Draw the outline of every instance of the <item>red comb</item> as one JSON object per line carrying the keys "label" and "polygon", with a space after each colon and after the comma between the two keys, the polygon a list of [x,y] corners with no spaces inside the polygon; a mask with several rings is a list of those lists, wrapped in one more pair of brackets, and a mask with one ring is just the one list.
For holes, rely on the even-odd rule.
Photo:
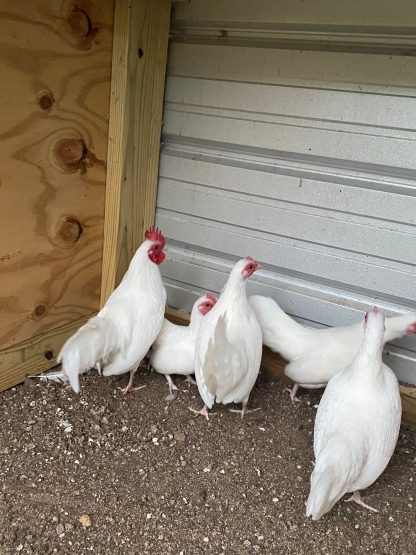
{"label": "red comb", "polygon": [[206,296],[214,305],[217,301],[217,299],[213,296],[209,294],[206,294]]}
{"label": "red comb", "polygon": [[165,239],[160,229],[154,226],[151,226],[145,233],[145,238],[150,240],[158,242],[162,245],[162,249],[165,245]]}
{"label": "red comb", "polygon": [[246,256],[245,259],[249,260],[254,262],[253,258],[250,256]]}

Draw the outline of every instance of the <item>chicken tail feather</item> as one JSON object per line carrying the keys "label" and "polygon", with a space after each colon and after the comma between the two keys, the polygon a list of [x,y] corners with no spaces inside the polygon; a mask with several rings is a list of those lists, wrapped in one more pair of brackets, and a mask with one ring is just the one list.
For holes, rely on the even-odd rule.
{"label": "chicken tail feather", "polygon": [[78,394],[80,390],[79,379],[79,375],[93,367],[98,363],[105,362],[114,350],[117,344],[117,335],[115,327],[111,322],[102,317],[93,317],[73,335],[66,342],[63,346],[56,360],[62,364],[63,371],[68,378],[72,389]]}
{"label": "chicken tail feather", "polygon": [[324,514],[328,512],[343,494],[344,485],[337,475],[333,468],[328,468],[323,472],[313,472],[311,478],[311,487],[306,506],[306,516],[311,516],[313,520],[319,520]]}

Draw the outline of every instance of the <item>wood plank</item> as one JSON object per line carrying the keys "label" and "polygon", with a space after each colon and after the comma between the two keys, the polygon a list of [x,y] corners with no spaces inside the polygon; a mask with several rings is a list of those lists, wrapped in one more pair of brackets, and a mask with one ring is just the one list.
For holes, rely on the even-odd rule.
{"label": "wood plank", "polygon": [[90,314],[52,330],[48,331],[30,339],[8,348],[0,351],[0,391],[4,390],[17,384],[25,380],[26,376],[42,372],[56,365],[56,357],[63,343],[82,325],[94,314]]}
{"label": "wood plank", "polygon": [[126,271],[129,261],[142,240],[145,229],[154,222],[165,77],[171,6],[171,0],[116,0],[112,77],[108,156],[109,161],[108,169],[104,234],[103,268],[101,292],[101,305],[105,302]]}
{"label": "wood plank", "polygon": [[[268,347],[263,347],[263,353],[262,357],[261,370],[264,375],[270,378],[276,378],[289,385],[294,383],[284,373],[284,368],[287,363],[287,361],[277,354],[272,352]],[[400,392],[402,400],[402,406],[403,410],[402,415],[403,421],[412,424],[416,424],[416,387],[411,387],[400,384]],[[189,321],[189,313],[182,311],[173,309],[168,307],[166,311],[166,318],[177,324],[187,325]]]}
{"label": "wood plank", "polygon": [[[2,118],[0,136],[1,197],[0,274],[0,350],[23,342],[87,315],[98,308],[100,288],[109,100],[113,11],[113,0],[79,0],[77,4],[47,0],[35,0],[29,3],[4,0],[1,4],[0,31],[0,103]],[[10,374],[13,365],[1,379],[2,384],[13,380]]]}

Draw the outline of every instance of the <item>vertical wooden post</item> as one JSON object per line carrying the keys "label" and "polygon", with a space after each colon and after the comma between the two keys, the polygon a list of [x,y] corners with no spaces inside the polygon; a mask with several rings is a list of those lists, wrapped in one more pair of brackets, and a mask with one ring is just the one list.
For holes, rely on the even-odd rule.
{"label": "vertical wooden post", "polygon": [[102,306],[123,275],[134,252],[143,239],[144,231],[154,220],[156,199],[162,117],[171,5],[171,0],[116,0],[114,27],[113,55],[107,174],[101,302]]}

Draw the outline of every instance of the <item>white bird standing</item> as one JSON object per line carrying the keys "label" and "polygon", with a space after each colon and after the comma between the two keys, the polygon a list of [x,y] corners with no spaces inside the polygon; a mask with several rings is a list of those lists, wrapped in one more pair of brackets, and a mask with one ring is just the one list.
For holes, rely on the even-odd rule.
{"label": "white bird standing", "polygon": [[[363,329],[361,323],[348,326],[319,329],[303,326],[285,313],[272,298],[256,295],[248,299],[256,314],[262,329],[263,341],[272,351],[279,353],[289,362],[285,368],[285,374],[295,382],[291,392],[292,403],[297,400],[296,393],[299,387],[310,389],[325,387],[331,377],[340,369],[350,364],[360,347],[363,337]],[[399,316],[386,318],[383,344],[406,335],[416,334],[416,314],[406,314]]]}
{"label": "white bird standing", "polygon": [[307,505],[306,514],[316,521],[331,508],[345,493],[352,492],[351,500],[373,511],[378,512],[363,502],[359,491],[371,485],[381,474],[388,464],[396,446],[400,427],[401,415],[401,401],[397,378],[391,369],[382,362],[382,351],[384,340],[384,314],[375,309],[367,313],[364,325],[365,329],[362,344],[352,363],[334,375],[330,380],[319,405],[315,422],[314,437],[315,466],[311,476],[311,487]]}
{"label": "white bird standing", "polygon": [[179,389],[174,385],[171,375],[180,375],[189,376],[194,374],[195,350],[196,340],[202,318],[211,310],[218,300],[210,294],[206,294],[198,299],[194,304],[191,312],[189,326],[176,325],[165,319],[162,328],[153,345],[151,350],[150,365],[155,371],[166,376],[168,382],[170,395],[165,400],[173,400],[173,391]]}
{"label": "white bird standing", "polygon": [[103,376],[116,375],[130,372],[130,379],[126,388],[121,390],[125,394],[132,389],[134,374],[162,327],[166,300],[166,291],[161,278],[159,267],[165,257],[164,249],[165,241],[161,232],[153,227],[145,232],[145,240],[137,250],[121,283],[114,291],[96,317],[92,318],[65,342],[58,356],[58,362],[62,362],[63,371],[68,377],[74,392],[79,392],[79,374],[95,366],[99,369],[104,365]]}
{"label": "white bird standing", "polygon": [[212,408],[214,401],[225,404],[234,403],[242,403],[242,410],[233,412],[241,412],[242,418],[247,411],[247,403],[259,371],[262,351],[262,340],[261,329],[254,312],[248,302],[246,291],[246,279],[261,267],[249,256],[235,264],[215,306],[202,320],[197,338],[195,356],[195,375],[199,391],[205,406],[199,411],[191,409],[195,413],[204,415],[208,419],[208,408]]}

